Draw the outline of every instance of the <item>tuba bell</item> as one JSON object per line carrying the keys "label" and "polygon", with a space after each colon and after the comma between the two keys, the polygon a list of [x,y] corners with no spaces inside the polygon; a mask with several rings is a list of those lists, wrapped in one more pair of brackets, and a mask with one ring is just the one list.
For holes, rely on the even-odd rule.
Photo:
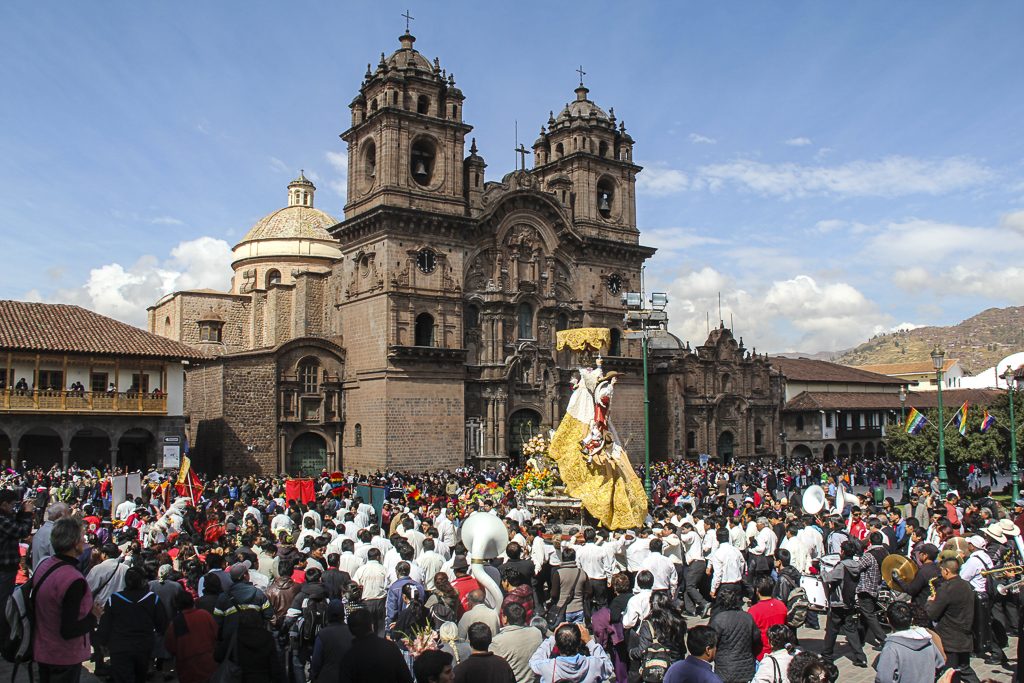
{"label": "tuba bell", "polygon": [[842,515],[843,512],[847,503],[844,487],[840,485],[837,490],[835,501],[835,507],[834,514]]}
{"label": "tuba bell", "polygon": [[805,513],[811,515],[815,515],[823,509],[826,503],[825,493],[822,487],[818,485],[811,485],[804,493],[802,497],[802,508]]}

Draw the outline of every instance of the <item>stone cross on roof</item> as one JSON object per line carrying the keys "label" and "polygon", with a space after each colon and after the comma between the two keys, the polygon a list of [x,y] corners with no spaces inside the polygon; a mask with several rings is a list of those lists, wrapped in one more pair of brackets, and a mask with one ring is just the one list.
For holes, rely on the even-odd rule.
{"label": "stone cross on roof", "polygon": [[409,21],[411,20],[415,20],[415,18],[410,16],[410,12],[407,8],[406,13],[405,13],[399,16],[402,16],[406,18],[406,33],[410,32],[409,31]]}

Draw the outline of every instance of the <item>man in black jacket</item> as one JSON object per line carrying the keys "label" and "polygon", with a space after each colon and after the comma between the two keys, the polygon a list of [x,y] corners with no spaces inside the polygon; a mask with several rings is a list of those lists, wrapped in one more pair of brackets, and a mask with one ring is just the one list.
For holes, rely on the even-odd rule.
{"label": "man in black jacket", "polygon": [[944,582],[937,590],[935,597],[929,598],[925,608],[929,618],[936,622],[935,630],[941,639],[945,653],[947,666],[959,672],[962,681],[969,683],[979,683],[979,678],[969,664],[974,644],[972,626],[974,618],[975,594],[972,586],[959,575],[960,561],[955,558],[946,558],[939,565]]}
{"label": "man in black jacket", "polygon": [[19,542],[30,535],[32,530],[32,515],[34,503],[31,499],[25,500],[22,509],[17,509],[19,498],[15,491],[3,488],[0,492],[0,605],[6,606],[8,598],[12,595],[15,588],[20,559]]}
{"label": "man in black jacket", "polygon": [[353,636],[352,647],[342,659],[339,668],[340,674],[339,683],[413,683],[413,679],[402,653],[394,642],[378,637],[374,634],[374,619],[367,610],[357,609],[349,617],[348,624]]}
{"label": "man in black jacket", "polygon": [[922,607],[926,607],[928,600],[931,596],[933,587],[937,589],[938,585],[942,583],[942,578],[939,566],[935,562],[939,550],[932,544],[924,543],[918,549],[918,558],[921,563],[919,569],[910,583],[903,582],[897,570],[893,570],[891,577],[898,587]]}

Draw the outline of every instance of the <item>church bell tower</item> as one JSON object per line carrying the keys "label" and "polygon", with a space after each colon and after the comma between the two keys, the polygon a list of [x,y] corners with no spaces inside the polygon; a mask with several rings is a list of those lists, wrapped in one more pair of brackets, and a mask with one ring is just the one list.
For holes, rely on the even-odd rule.
{"label": "church bell tower", "polygon": [[464,137],[473,128],[462,121],[464,96],[456,86],[452,75],[446,75],[435,58],[433,65],[412,46],[416,39],[407,32],[400,37],[401,47],[388,58],[383,53],[375,71],[369,65],[358,95],[351,104],[351,128],[340,136],[348,143],[348,202],[345,208],[346,220],[381,205],[460,215],[466,214],[463,165]]}

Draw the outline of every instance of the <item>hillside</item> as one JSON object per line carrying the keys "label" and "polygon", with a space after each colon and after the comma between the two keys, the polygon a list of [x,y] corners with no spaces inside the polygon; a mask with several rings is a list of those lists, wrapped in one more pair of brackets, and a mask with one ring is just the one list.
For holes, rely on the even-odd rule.
{"label": "hillside", "polygon": [[878,336],[838,357],[834,362],[854,366],[884,364],[930,360],[930,354],[936,343],[946,350],[947,358],[959,358],[966,372],[974,374],[993,366],[1002,358],[1012,353],[1024,350],[1024,306],[989,309],[954,326],[946,327],[925,327]]}

